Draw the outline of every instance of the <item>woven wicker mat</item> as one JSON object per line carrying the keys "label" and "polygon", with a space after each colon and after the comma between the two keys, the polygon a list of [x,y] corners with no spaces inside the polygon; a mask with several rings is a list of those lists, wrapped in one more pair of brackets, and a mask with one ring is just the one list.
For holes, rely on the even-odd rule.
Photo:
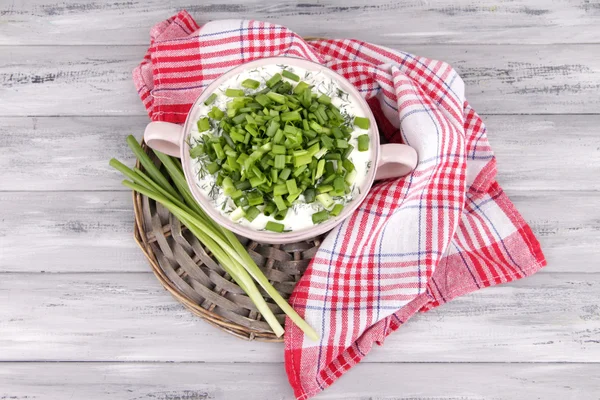
{"label": "woven wicker mat", "polygon": [[[266,322],[264,322],[253,303],[192,234],[171,214],[163,206],[134,191],[133,196],[135,219],[134,237],[149,261],[153,271],[160,282],[174,297],[195,314],[215,326],[231,334],[244,339],[279,342],[283,340],[276,337]],[[321,243],[322,236],[307,241],[283,245],[262,244],[240,237],[240,241],[246,246],[248,252],[282,296],[287,299]],[[284,314],[274,302],[265,295],[268,304],[280,322],[284,322]],[[143,143],[145,150],[154,160],[157,165],[161,164]],[[138,162],[137,167],[143,169]]]}

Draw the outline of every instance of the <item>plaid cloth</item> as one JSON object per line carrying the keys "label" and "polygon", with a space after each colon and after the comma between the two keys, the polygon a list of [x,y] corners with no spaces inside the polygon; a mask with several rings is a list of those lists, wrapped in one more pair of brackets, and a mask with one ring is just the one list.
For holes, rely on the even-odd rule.
{"label": "plaid cloth", "polygon": [[313,342],[288,320],[285,337],[285,364],[289,380],[298,399],[309,398],[330,385],[368,353],[374,343],[381,344],[385,337],[418,311],[426,311],[465,293],[528,276],[546,264],[535,236],[495,180],[496,164],[481,120],[465,99],[463,81],[448,64],[356,40],[318,40],[308,42],[282,26],[256,21],[229,20],[212,22],[201,27],[184,11],[152,28],[150,48],[143,61],[134,71],[135,84],[152,120],[183,123],[193,101],[211,81],[234,66],[257,58],[277,55],[303,57],[328,66],[348,78],[367,99],[379,122],[381,132],[389,142],[404,142],[417,150],[419,161],[416,171],[404,178],[376,183],[361,208],[328,235],[292,295],[291,304],[320,335],[320,341]]}

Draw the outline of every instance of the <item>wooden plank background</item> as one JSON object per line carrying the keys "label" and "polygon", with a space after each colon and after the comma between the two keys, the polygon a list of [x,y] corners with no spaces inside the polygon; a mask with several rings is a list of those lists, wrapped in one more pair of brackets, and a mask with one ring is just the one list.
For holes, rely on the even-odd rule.
{"label": "wooden plank background", "polygon": [[267,2],[256,0],[234,0],[195,2],[187,0],[162,1],[158,0],[101,2],[81,0],[73,4],[56,0],[31,0],[24,2],[7,2],[0,11],[4,22],[0,27],[0,44],[11,45],[24,44],[28,45],[83,44],[116,45],[129,44],[148,45],[149,27],[182,9],[187,9],[201,23],[218,19],[235,18],[258,19],[285,25],[303,35],[341,37],[355,37],[372,42],[393,46],[410,43],[421,44],[434,43],[463,44],[467,43],[484,44],[598,43],[597,20],[599,7],[596,0],[571,1],[519,0],[500,0],[492,2],[477,0],[442,0],[431,2],[416,0],[397,1],[385,0],[372,0],[366,3],[360,0],[347,0],[342,3],[335,0],[282,0]]}
{"label": "wooden plank background", "polygon": [[[281,389],[287,385],[279,364],[226,364],[220,363],[200,364],[112,363],[10,363],[10,369],[0,368],[0,376],[6,383],[3,389],[17,398],[86,399],[92,398],[193,400],[213,399],[280,400],[284,396]],[[319,395],[319,399],[339,399],[342,392],[344,400],[385,399],[430,399],[441,400],[506,398],[513,400],[531,400],[531,392],[541,399],[581,400],[598,399],[588,392],[599,384],[600,368],[593,364],[460,364],[430,363],[411,364],[391,363],[363,364],[354,367],[361,380],[344,376],[330,389]],[[435,384],[431,383],[431,375],[445,378]],[[588,376],[589,385],[581,386],[582,376]],[[402,377],[402,383],[390,387],[390,382],[398,382],[398,377]],[[44,368],[45,374],[36,373]]]}
{"label": "wooden plank background", "polygon": [[600,84],[600,0],[404,1],[379,0],[338,2],[333,0],[281,1],[236,0],[216,2],[160,1],[32,0],[24,2],[0,1],[0,399],[239,399],[292,399],[282,367],[282,345],[239,341],[194,317],[161,289],[132,239],[131,194],[119,185],[120,177],[107,167],[112,156],[132,163],[124,138],[130,133],[140,137],[147,118],[133,87],[130,72],[146,51],[151,26],[185,7],[201,22],[225,18],[256,18],[283,24],[306,36],[353,37],[450,62],[466,81],[468,99],[483,118],[498,159],[498,179],[538,235],[550,265],[529,279],[472,293],[410,321],[318,399],[600,399]]}
{"label": "wooden plank background", "polygon": [[[22,306],[5,309],[0,320],[0,345],[3,361],[80,361],[83,355],[86,361],[199,362],[241,362],[258,363],[283,361],[282,345],[242,341],[204,323],[173,301],[156,282],[151,273],[94,273],[28,274],[29,280],[18,273],[3,274],[7,299]],[[459,298],[440,308],[420,315],[386,340],[384,347],[376,347],[363,362],[481,362],[600,362],[600,348],[597,335],[600,330],[599,308],[594,302],[600,291],[600,275],[584,273],[545,273],[529,279],[500,286]]]}
{"label": "wooden plank background", "polygon": [[[572,45],[438,45],[419,45],[410,44],[397,47],[405,51],[446,61],[453,65],[465,81],[469,101],[481,114],[570,114],[595,113],[600,107],[600,44]],[[4,59],[0,69],[0,84],[4,90],[0,100],[0,116],[57,116],[90,115],[99,116],[146,115],[132,83],[131,70],[143,59],[147,46],[7,46],[3,48]],[[58,51],[61,57],[53,59]],[[55,101],[60,94],[60,101]]]}

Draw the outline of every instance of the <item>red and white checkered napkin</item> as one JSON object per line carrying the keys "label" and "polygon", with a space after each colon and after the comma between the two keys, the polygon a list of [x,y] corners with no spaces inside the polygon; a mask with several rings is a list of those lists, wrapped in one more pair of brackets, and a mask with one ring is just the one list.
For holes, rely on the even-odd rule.
{"label": "red and white checkered napkin", "polygon": [[288,320],[286,324],[285,359],[287,375],[298,399],[306,399],[323,390],[364,357],[375,343],[381,344],[386,336],[418,311],[426,311],[458,296],[481,288],[522,278],[535,272],[546,263],[535,236],[495,181],[496,165],[482,121],[465,100],[463,81],[448,64],[355,40],[320,40],[308,42],[284,27],[264,22],[235,20],[215,21],[199,27],[185,11],[153,28],[151,46],[141,65],[134,72],[134,79],[140,95],[152,119],[182,123],[193,101],[212,80],[234,66],[256,58],[278,55],[302,57],[324,64],[342,74],[354,84],[368,101],[379,122],[382,134],[391,142],[403,142],[418,150],[419,163],[415,171],[405,178],[377,183],[358,211],[330,233],[292,295],[291,304],[320,335],[320,340],[314,343]]}

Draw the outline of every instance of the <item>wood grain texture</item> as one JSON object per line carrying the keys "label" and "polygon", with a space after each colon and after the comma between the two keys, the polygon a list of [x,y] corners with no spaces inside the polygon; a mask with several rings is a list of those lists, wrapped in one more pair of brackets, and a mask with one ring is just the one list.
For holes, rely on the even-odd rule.
{"label": "wood grain texture", "polygon": [[[34,117],[0,118],[0,147],[4,155],[0,160],[0,190],[20,191],[65,190],[126,190],[120,184],[122,178],[107,165],[110,157],[116,157],[133,166],[133,157],[125,142],[125,135],[132,134],[139,138],[149,118],[141,117]],[[525,190],[600,190],[600,154],[599,115],[526,116],[484,115],[483,119],[487,126],[488,134],[498,159],[498,179],[505,189],[510,191]],[[557,156],[566,150],[567,154],[557,163]]]}
{"label": "wood grain texture", "polygon": [[[0,192],[0,248],[11,250],[0,253],[0,271],[21,272],[135,272],[150,271],[148,266],[132,237],[133,219],[131,192]],[[517,190],[508,192],[518,209],[529,223],[540,241],[549,265],[544,271],[564,272],[597,272],[600,265],[600,251],[597,244],[600,240],[600,212],[597,192],[530,192]]]}
{"label": "wood grain texture", "polygon": [[[207,399],[286,400],[293,399],[281,364],[226,364],[80,363],[57,364],[53,363],[0,363],[0,399],[34,399],[41,398],[49,400],[109,398],[113,400],[194,400]],[[596,364],[458,364],[454,365],[425,363],[415,364],[363,364],[359,365],[320,395],[318,399],[365,400],[370,399],[405,400],[479,400],[483,399],[510,400],[552,399],[571,400],[597,400],[600,389],[600,366]]]}
{"label": "wood grain texture", "polygon": [[[0,192],[0,248],[11,250],[0,252],[0,272],[148,272],[149,266],[132,238],[133,218],[131,193],[124,192]],[[549,264],[542,272],[598,272],[600,265],[600,250],[597,245],[600,240],[600,212],[597,192],[543,192],[509,191],[509,195],[532,228],[540,241]]]}
{"label": "wood grain texture", "polygon": [[148,264],[133,239],[133,210],[131,192],[87,192],[0,192],[0,246],[3,250],[0,254],[0,270],[22,272],[47,272],[65,271],[78,272],[101,271],[150,271]]}
{"label": "wood grain texture", "polygon": [[587,43],[600,41],[597,27],[599,6],[595,0],[550,2],[542,0],[504,0],[489,2],[478,0],[444,0],[436,2],[375,0],[371,1],[349,0],[341,4],[333,0],[307,1],[276,1],[267,3],[256,0],[240,0],[192,2],[188,0],[162,1],[113,1],[81,0],[76,3],[53,0],[35,0],[24,2],[5,2],[0,7],[0,44],[12,45],[27,44],[147,44],[149,28],[182,9],[186,9],[201,23],[216,19],[239,18],[264,20],[284,25],[304,35],[344,37],[356,37],[373,42],[394,45],[401,43],[484,43],[488,44],[507,43]]}
{"label": "wood grain texture", "polygon": [[600,179],[596,179],[600,174],[600,115],[563,115],[557,116],[543,115],[521,116],[487,116],[482,116],[487,129],[487,134],[497,159],[498,172],[497,179],[505,190],[509,192],[539,190],[600,190]]}
{"label": "wood grain texture", "polygon": [[282,345],[240,341],[203,322],[174,301],[155,279],[131,236],[133,219],[130,194],[119,185],[120,177],[108,169],[107,160],[115,155],[131,165],[132,159],[123,139],[130,132],[139,137],[148,119],[131,83],[131,72],[147,49],[151,26],[186,7],[200,23],[221,18],[255,18],[283,24],[305,36],[353,37],[452,63],[465,80],[468,100],[483,117],[499,162],[499,180],[540,240],[550,265],[531,278],[470,294],[412,320],[386,340],[385,348],[375,348],[362,364],[317,398],[324,399],[471,399],[600,399],[600,208],[600,135],[600,5],[597,0],[509,0],[373,1],[348,0],[341,4],[335,0],[262,2],[258,0],[168,1],[29,0],[0,2],[0,314],[0,399],[261,399],[292,399],[282,366]]}
{"label": "wood grain texture", "polygon": [[[151,274],[143,273],[117,274],[22,274],[4,273],[0,289],[0,361],[166,361],[249,362],[258,363],[283,361],[282,344],[247,342],[227,335],[194,316],[168,295]],[[555,274],[538,274],[523,280],[482,290],[459,298],[435,310],[417,316],[398,331],[388,337],[383,348],[376,347],[364,362],[478,362],[600,362],[600,274]]]}
{"label": "wood grain texture", "polygon": [[[522,46],[500,45],[496,46],[474,45],[401,45],[402,50],[452,63],[466,83],[467,98],[478,112],[484,114],[564,114],[597,113],[600,107],[600,45],[564,45]],[[146,46],[65,46],[61,47],[39,46],[6,46],[2,50],[6,55],[0,62],[0,116],[89,115],[146,115],[132,83],[131,70],[142,60]]]}
{"label": "wood grain texture", "polygon": [[126,143],[126,137],[131,133],[140,140],[145,127],[149,121],[148,117],[32,117],[0,118],[0,148],[4,154],[0,161],[0,190],[16,191],[99,190],[128,190],[120,184],[124,177],[109,166],[109,160],[114,157],[130,166],[134,165],[136,159]]}

